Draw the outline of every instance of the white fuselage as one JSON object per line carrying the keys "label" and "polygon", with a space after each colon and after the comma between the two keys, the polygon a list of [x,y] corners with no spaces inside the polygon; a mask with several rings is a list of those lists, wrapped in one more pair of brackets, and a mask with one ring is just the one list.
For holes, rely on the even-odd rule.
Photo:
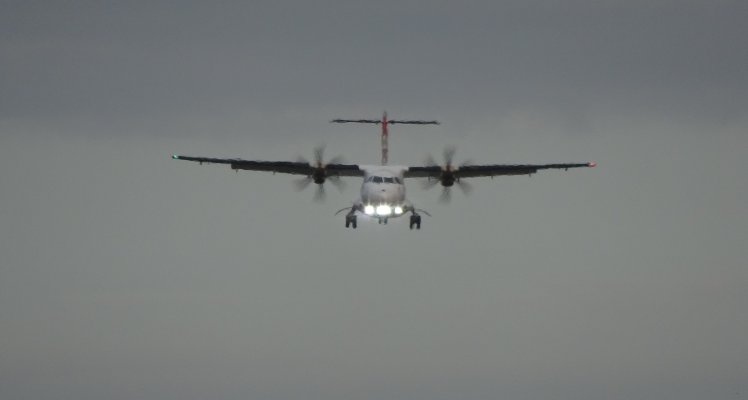
{"label": "white fuselage", "polygon": [[388,166],[361,166],[364,171],[364,181],[361,187],[361,199],[359,205],[360,209],[367,215],[380,218],[386,218],[399,217],[409,210],[412,206],[406,200],[406,193],[403,176],[406,167]]}

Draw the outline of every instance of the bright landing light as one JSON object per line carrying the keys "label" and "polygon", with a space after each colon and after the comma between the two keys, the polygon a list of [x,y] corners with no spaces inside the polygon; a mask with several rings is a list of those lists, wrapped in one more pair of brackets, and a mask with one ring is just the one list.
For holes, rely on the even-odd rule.
{"label": "bright landing light", "polygon": [[394,213],[399,215],[403,213],[403,211],[402,207],[398,206],[394,207]]}
{"label": "bright landing light", "polygon": [[371,205],[366,205],[364,208],[364,213],[367,215],[373,215],[375,212],[375,208]]}
{"label": "bright landing light", "polygon": [[376,210],[377,215],[383,216],[391,214],[392,210],[392,209],[390,206],[386,205],[381,205],[377,207]]}

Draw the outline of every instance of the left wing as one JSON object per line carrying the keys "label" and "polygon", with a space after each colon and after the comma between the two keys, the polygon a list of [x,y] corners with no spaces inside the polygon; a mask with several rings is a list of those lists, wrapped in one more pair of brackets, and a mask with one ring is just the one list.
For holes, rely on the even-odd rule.
{"label": "left wing", "polygon": [[229,164],[231,169],[238,170],[267,171],[275,173],[280,173],[310,176],[321,171],[327,176],[363,176],[363,172],[358,165],[352,164],[341,164],[335,163],[323,165],[315,166],[305,162],[273,161],[260,161],[237,159],[228,159],[172,155],[173,159],[185,160],[201,163],[208,163]]}
{"label": "left wing", "polygon": [[489,177],[507,175],[528,175],[536,173],[538,170],[549,169],[562,169],[566,170],[572,168],[596,167],[596,163],[591,162],[587,163],[538,164],[505,164],[483,165],[468,165],[456,167],[449,166],[445,167],[439,166],[419,166],[409,167],[404,174],[405,177],[422,177],[439,178],[445,175],[451,175],[454,179],[480,177]]}

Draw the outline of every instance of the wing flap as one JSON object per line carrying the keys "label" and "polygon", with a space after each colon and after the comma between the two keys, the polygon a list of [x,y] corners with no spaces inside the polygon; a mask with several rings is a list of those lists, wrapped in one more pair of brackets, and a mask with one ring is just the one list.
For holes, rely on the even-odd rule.
{"label": "wing flap", "polygon": [[422,178],[429,177],[439,177],[442,172],[442,168],[439,166],[413,166],[415,167],[410,167],[404,171],[404,177]]}
{"label": "wing flap", "polygon": [[593,167],[595,163],[558,163],[554,164],[508,164],[486,165],[471,165],[463,166],[455,171],[455,176],[460,178],[479,177],[487,177],[509,175],[528,175],[536,173],[538,170],[551,169],[562,169],[567,170],[573,168]]}
{"label": "wing flap", "polygon": [[262,161],[240,160],[236,160],[230,163],[232,169],[237,170],[266,171],[277,173],[282,173],[300,175],[311,175],[312,169],[309,163],[281,161]]}

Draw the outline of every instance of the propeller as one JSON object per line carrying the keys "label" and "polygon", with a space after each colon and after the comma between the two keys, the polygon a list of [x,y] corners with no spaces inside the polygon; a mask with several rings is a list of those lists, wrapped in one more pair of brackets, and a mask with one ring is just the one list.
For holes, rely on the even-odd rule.
{"label": "propeller", "polygon": [[343,160],[342,156],[337,156],[332,158],[326,162],[324,160],[324,146],[319,146],[314,149],[314,161],[311,162],[300,156],[298,162],[309,164],[312,169],[310,175],[295,181],[296,191],[301,191],[307,188],[313,181],[317,186],[314,196],[314,201],[321,201],[325,199],[326,195],[324,184],[327,181],[331,182],[340,192],[345,188],[345,183],[336,175],[328,175],[326,168],[327,165],[341,163]]}
{"label": "propeller", "polygon": [[438,184],[442,184],[442,191],[439,198],[440,202],[447,203],[451,201],[451,189],[456,184],[465,195],[469,195],[473,189],[469,183],[461,180],[454,173],[462,167],[471,163],[470,161],[466,161],[455,167],[453,162],[456,149],[454,146],[449,146],[444,149],[443,154],[444,165],[439,165],[431,155],[427,155],[425,162],[426,166],[440,166],[442,171],[439,177],[435,179],[431,178],[423,184],[425,189],[430,189],[434,187]]}

